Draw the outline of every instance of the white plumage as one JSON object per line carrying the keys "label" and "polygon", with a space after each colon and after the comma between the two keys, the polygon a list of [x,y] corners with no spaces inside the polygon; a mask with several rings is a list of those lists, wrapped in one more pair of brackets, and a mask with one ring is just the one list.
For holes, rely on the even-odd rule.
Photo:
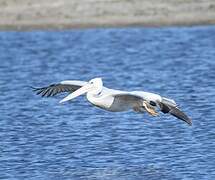
{"label": "white plumage", "polygon": [[59,102],[62,103],[71,100],[76,97],[86,93],[86,97],[88,101],[92,104],[105,110],[114,112],[125,111],[132,109],[136,112],[141,112],[139,113],[147,112],[154,117],[158,115],[157,109],[164,113],[168,113],[186,122],[190,125],[192,124],[191,119],[177,107],[177,105],[174,100],[160,96],[160,95],[148,92],[140,91],[130,91],[132,92],[116,90],[107,88],[103,86],[103,82],[101,78],[94,78],[88,82],[82,81],[63,81],[57,84],[54,84],[46,87],[40,88],[33,88],[37,93],[47,97],[55,95],[62,92],[67,92],[71,93]]}

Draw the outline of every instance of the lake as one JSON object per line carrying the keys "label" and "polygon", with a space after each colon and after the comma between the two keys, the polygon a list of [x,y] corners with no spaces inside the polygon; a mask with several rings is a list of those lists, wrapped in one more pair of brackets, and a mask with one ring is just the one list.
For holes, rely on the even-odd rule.
{"label": "lake", "polygon": [[[91,29],[85,30],[16,32],[0,32],[0,179],[97,179],[136,180],[149,179],[153,180],[162,179],[174,180],[185,179],[215,179],[215,60],[215,26],[199,26],[201,27],[142,28]],[[95,77],[102,77],[106,87],[124,90],[141,90],[153,92],[172,98],[179,104],[181,109],[193,119],[193,126],[190,126],[170,115],[161,113],[159,117],[152,117],[146,114],[137,114],[131,111],[115,113],[103,111],[89,104],[84,97],[80,97],[68,103],[58,104],[65,94],[49,98],[41,98],[33,93],[29,86],[41,87],[64,80],[89,80]]]}

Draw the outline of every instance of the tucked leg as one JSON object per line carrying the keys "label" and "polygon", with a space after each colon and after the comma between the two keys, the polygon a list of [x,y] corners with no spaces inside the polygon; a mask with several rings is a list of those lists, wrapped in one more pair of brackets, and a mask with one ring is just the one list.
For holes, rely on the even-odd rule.
{"label": "tucked leg", "polygon": [[143,101],[143,106],[148,113],[153,116],[158,116],[159,114],[159,113],[155,111],[155,110],[147,101]]}

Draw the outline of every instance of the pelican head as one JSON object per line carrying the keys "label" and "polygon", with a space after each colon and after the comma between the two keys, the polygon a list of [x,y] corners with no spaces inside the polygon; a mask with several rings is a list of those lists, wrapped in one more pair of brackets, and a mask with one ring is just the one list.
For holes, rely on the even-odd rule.
{"label": "pelican head", "polygon": [[62,103],[68,101],[77,97],[85,93],[95,94],[95,95],[100,93],[101,92],[103,87],[103,83],[101,78],[95,78],[93,79],[92,79],[87,83],[83,86],[77,90],[70,94],[60,101],[60,103]]}

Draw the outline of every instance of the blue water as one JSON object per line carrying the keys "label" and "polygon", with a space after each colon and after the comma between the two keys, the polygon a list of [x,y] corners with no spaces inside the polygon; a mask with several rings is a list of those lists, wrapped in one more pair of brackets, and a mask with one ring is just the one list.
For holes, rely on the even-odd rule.
{"label": "blue water", "polygon": [[[215,26],[208,27],[174,28],[143,28],[79,30],[55,32],[0,32],[0,179],[102,179],[119,180],[166,179],[171,180],[178,179],[211,179],[215,179],[215,60]],[[67,79],[89,80],[95,77],[102,77],[105,86],[118,89],[151,91],[175,99],[180,106],[193,120],[193,126],[191,127],[172,116],[162,114],[157,118],[131,112],[112,113],[101,110],[90,105],[83,97],[77,98],[73,102],[61,105],[58,103],[64,95],[51,98],[42,98],[34,94],[27,86],[44,86]]]}

